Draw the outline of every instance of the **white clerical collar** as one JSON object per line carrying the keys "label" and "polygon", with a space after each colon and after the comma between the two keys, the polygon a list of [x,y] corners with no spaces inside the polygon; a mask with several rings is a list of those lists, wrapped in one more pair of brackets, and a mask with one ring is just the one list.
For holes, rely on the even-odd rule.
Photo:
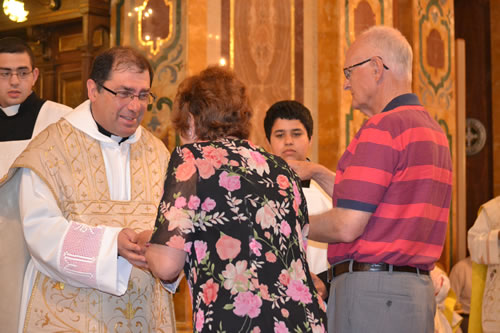
{"label": "white clerical collar", "polygon": [[17,114],[19,110],[20,104],[16,104],[18,105],[14,105],[7,107],[1,107],[1,111],[2,109],[6,115],[10,117],[11,116],[13,116]]}
{"label": "white clerical collar", "polygon": [[[99,132],[97,124],[94,119],[91,113],[90,108],[90,102],[91,101],[87,100],[63,117],[69,122],[76,128],[84,132],[95,139],[102,142],[114,142],[118,143],[123,138],[115,136],[114,138],[106,135]],[[139,126],[134,134],[132,135],[124,142],[132,144],[138,141],[141,135],[141,126]]]}

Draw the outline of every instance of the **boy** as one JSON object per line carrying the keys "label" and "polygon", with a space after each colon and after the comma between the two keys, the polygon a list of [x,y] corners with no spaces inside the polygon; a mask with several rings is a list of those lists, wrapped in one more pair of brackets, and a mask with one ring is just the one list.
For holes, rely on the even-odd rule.
{"label": "boy", "polygon": [[[312,117],[310,111],[299,102],[288,100],[275,103],[268,109],[264,122],[266,137],[271,147],[272,153],[277,155],[286,160],[291,160],[306,161],[312,143],[313,123]],[[327,289],[323,292],[324,300],[328,294],[326,272],[328,267],[327,256],[327,244],[308,240],[307,251],[307,257],[310,270],[313,274],[313,278],[316,287],[321,294],[323,288]],[[307,203],[309,215],[319,214],[331,208],[331,199],[314,181],[310,183],[307,181],[302,183],[302,187]],[[314,275],[315,273],[326,285],[319,284]]]}

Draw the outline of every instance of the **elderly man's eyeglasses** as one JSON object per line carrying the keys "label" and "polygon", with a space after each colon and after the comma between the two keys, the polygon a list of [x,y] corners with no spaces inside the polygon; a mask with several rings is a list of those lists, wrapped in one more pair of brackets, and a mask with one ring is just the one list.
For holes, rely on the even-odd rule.
{"label": "elderly man's eyeglasses", "polygon": [[4,80],[8,80],[12,78],[15,74],[17,76],[19,80],[24,80],[28,78],[33,71],[28,69],[21,69],[16,71],[8,70],[0,70],[0,79]]}
{"label": "elderly man's eyeglasses", "polygon": [[[375,57],[371,57],[359,63],[347,67],[343,69],[344,74],[347,80],[349,80],[351,76],[353,69],[366,63],[367,63],[373,59]],[[383,59],[379,56],[376,56],[376,57],[381,59],[384,69],[389,70],[389,68],[383,63]]]}
{"label": "elderly man's eyeglasses", "polygon": [[108,88],[101,84],[99,84],[102,88],[124,102],[128,102],[132,101],[135,97],[142,103],[153,104],[156,98],[156,97],[153,93],[149,92],[143,92],[137,95],[132,93],[133,92],[125,91],[114,91]]}

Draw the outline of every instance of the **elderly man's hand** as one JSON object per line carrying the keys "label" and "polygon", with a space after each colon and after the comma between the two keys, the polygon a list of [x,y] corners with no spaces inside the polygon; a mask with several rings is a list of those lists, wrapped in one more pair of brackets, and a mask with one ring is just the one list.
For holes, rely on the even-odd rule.
{"label": "elderly man's hand", "polygon": [[289,165],[298,175],[301,180],[308,180],[312,178],[313,177],[314,167],[314,163],[307,161],[292,160],[288,160],[286,161]]}
{"label": "elderly man's hand", "polygon": [[140,268],[147,268],[147,264],[145,256],[142,253],[141,247],[138,243],[138,234],[133,230],[129,228],[122,229],[118,235],[118,255],[119,255],[127,260],[132,264]]}
{"label": "elderly man's hand", "polygon": [[327,168],[317,163],[307,161],[287,160],[287,162],[292,169],[297,173],[301,180],[307,180],[312,179],[319,184],[324,191],[330,196],[334,195],[333,194],[333,188],[335,181],[335,173],[331,171]]}

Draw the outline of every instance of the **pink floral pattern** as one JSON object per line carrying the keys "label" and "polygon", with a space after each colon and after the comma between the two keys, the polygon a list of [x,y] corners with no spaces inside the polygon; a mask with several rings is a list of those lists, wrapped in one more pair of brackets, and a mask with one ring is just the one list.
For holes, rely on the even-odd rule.
{"label": "pink floral pattern", "polygon": [[207,251],[207,243],[203,241],[196,240],[194,243],[195,253],[196,251],[196,256],[198,263],[201,263],[204,258],[205,258]]}
{"label": "pink floral pattern", "polygon": [[204,179],[208,179],[215,174],[215,170],[212,164],[209,160],[203,159],[195,159],[195,164],[197,168],[199,176]]}
{"label": "pink floral pattern", "polygon": [[313,286],[306,261],[303,239],[308,230],[307,210],[298,179],[283,160],[244,140],[221,139],[216,141],[194,143],[177,148],[172,154],[156,223],[156,230],[151,241],[184,250],[188,255],[184,270],[190,286],[193,299],[193,322],[195,332],[324,332],[326,320],[323,303]]}
{"label": "pink floral pattern", "polygon": [[250,318],[254,318],[258,316],[261,312],[262,300],[258,295],[251,292],[241,292],[237,294],[234,300],[234,307],[233,312],[237,315],[241,317],[247,316]]}
{"label": "pink floral pattern", "polygon": [[201,207],[203,211],[208,212],[209,212],[215,208],[216,204],[216,202],[212,199],[209,197],[207,197],[204,201]]}
{"label": "pink floral pattern", "polygon": [[195,328],[197,332],[201,332],[203,328],[204,324],[204,315],[203,311],[200,310],[196,312],[195,323]]}
{"label": "pink floral pattern", "polygon": [[190,195],[189,201],[188,204],[188,208],[192,210],[197,210],[200,204],[200,199],[195,195]]}
{"label": "pink floral pattern", "polygon": [[269,251],[267,252],[266,252],[265,256],[267,261],[271,263],[277,262],[276,261],[277,258],[275,254],[270,251]]}
{"label": "pink floral pattern", "polygon": [[221,260],[233,259],[240,253],[241,247],[241,241],[235,238],[225,235],[224,235],[217,241],[216,245],[216,250]]}
{"label": "pink floral pattern", "polygon": [[252,239],[252,240],[249,245],[250,245],[250,248],[255,255],[257,256],[261,256],[261,252],[262,246],[259,242],[254,239]]}
{"label": "pink floral pattern", "polygon": [[219,285],[212,280],[214,279],[209,279],[206,283],[201,286],[201,287],[203,291],[203,299],[204,303],[208,305],[216,300],[219,288]]}
{"label": "pink floral pattern", "polygon": [[283,321],[279,321],[274,323],[274,333],[288,333],[289,331],[286,325]]}
{"label": "pink floral pattern", "polygon": [[[282,174],[278,175],[276,180],[280,189],[283,190],[285,190],[289,188],[290,184],[288,178]],[[286,193],[285,191],[284,193]]]}
{"label": "pink floral pattern", "polygon": [[298,301],[304,303],[304,304],[308,304],[312,302],[312,296],[310,291],[308,287],[303,284],[302,280],[292,280],[288,285],[288,290],[287,288],[286,294],[291,297],[294,301]]}
{"label": "pink floral pattern", "polygon": [[167,241],[167,245],[173,248],[178,248],[176,249],[184,250],[185,244],[185,239],[182,237],[178,235],[174,235]]}
{"label": "pink floral pattern", "polygon": [[196,171],[196,170],[194,162],[189,161],[191,162],[185,162],[177,167],[176,176],[177,180],[181,181],[185,181],[191,178],[192,176]]}
{"label": "pink floral pattern", "polygon": [[226,269],[222,273],[224,280],[224,288],[230,291],[231,294],[236,294],[239,292],[248,290],[250,286],[249,284],[250,282],[251,272],[247,268],[247,261],[238,261],[235,266],[231,263],[226,265]]}
{"label": "pink floral pattern", "polygon": [[230,175],[225,171],[220,174],[219,179],[219,185],[224,188],[228,191],[233,191],[237,190],[241,188],[240,179],[241,178],[237,175]]}
{"label": "pink floral pattern", "polygon": [[175,207],[180,209],[184,207],[186,204],[186,198],[182,197],[178,197],[175,201]]}

